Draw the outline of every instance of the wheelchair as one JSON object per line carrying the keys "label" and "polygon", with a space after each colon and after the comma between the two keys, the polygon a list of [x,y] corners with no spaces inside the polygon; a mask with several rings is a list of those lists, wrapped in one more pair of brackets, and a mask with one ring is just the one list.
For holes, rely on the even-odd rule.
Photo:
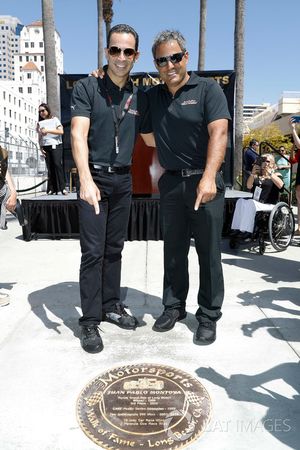
{"label": "wheelchair", "polygon": [[231,236],[229,243],[230,249],[237,249],[242,244],[249,243],[257,244],[261,255],[265,253],[267,242],[271,244],[276,251],[284,251],[290,244],[293,237],[295,226],[295,221],[293,213],[288,204],[284,202],[278,202],[271,211],[259,211],[256,213],[254,229],[251,238],[245,240],[245,241],[237,236]]}

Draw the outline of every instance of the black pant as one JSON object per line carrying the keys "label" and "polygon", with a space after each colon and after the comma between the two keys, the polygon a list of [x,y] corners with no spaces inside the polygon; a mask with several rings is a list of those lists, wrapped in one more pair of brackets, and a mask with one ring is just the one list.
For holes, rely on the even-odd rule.
{"label": "black pant", "polygon": [[62,144],[58,144],[54,150],[51,145],[49,146],[44,146],[43,149],[46,153],[46,162],[48,173],[48,179],[47,192],[51,191],[54,193],[62,192],[65,188],[65,184],[63,168],[62,163]]}
{"label": "black pant", "polygon": [[183,177],[166,172],[159,180],[161,211],[162,230],[164,242],[164,274],[163,303],[165,308],[176,308],[184,310],[189,287],[188,256],[191,238],[193,235],[200,268],[200,284],[198,294],[198,303],[199,307],[196,314],[196,318],[205,317],[216,322],[221,316],[221,310],[224,294],[224,286],[221,259],[221,235],[223,223],[224,195],[224,185],[222,176],[219,172],[216,177],[217,193],[215,199],[205,204],[201,204],[198,211],[193,210],[196,198],[196,189],[202,175],[195,175],[188,177]]}
{"label": "black pant", "polygon": [[130,211],[132,186],[131,174],[115,174],[92,171],[93,178],[100,190],[101,195],[100,208],[100,215],[95,215],[94,207],[79,198],[80,245],[82,253],[80,271],[80,288],[82,316],[79,320],[80,325],[99,324],[104,313],[113,310],[114,305],[120,301],[121,258],[121,254],[127,234],[127,230]]}

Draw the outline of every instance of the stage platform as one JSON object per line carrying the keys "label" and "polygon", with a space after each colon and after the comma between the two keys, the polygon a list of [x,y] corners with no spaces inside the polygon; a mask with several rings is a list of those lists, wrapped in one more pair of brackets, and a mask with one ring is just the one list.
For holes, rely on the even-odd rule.
{"label": "stage platform", "polygon": [[[44,195],[28,199],[23,199],[22,204],[27,224],[23,227],[23,240],[28,241],[41,238],[52,239],[79,238],[79,230],[77,193],[71,193],[66,196],[62,195]],[[133,196],[128,227],[127,240],[131,241],[138,240],[162,240],[160,227],[159,214],[159,197],[139,197]],[[228,189],[226,189],[225,197],[224,220],[223,234],[226,235],[230,228],[231,220],[236,200],[241,197],[252,197],[250,193]]]}

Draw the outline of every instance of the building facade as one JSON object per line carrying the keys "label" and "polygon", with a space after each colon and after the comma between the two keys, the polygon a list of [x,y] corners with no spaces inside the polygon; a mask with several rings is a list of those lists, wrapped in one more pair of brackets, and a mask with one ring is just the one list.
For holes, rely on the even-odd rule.
{"label": "building facade", "polygon": [[276,124],[281,131],[284,135],[290,134],[290,130],[288,121],[291,116],[300,114],[300,91],[284,91],[282,95],[276,104],[270,105],[265,109],[252,117],[252,119],[247,122],[248,129],[255,129],[264,127],[269,125],[272,123]]}
{"label": "building facade", "polygon": [[[25,65],[30,62],[34,63],[41,73],[42,87],[46,93],[45,74],[45,59],[44,48],[43,25],[41,21],[36,21],[26,26],[24,26],[20,34],[20,45],[18,54],[14,54],[15,68],[15,81],[22,81],[22,70]],[[58,74],[63,74],[63,52],[61,49],[61,41],[59,33],[55,30],[55,49],[57,69]]]}
{"label": "building facade", "polygon": [[13,80],[15,75],[15,63],[14,56],[19,52],[20,38],[20,34],[22,30],[23,26],[18,18],[6,15],[2,15],[0,18],[0,80]]}
{"label": "building facade", "polygon": [[[42,166],[43,171],[45,163],[41,164],[36,126],[38,119],[38,106],[46,100],[45,61],[43,31],[43,25],[41,21],[34,22],[24,27],[18,18],[9,16],[0,16],[0,144],[5,145],[9,152],[9,161],[12,172],[16,174],[28,174]],[[63,53],[61,49],[60,35],[55,31],[55,47],[58,73],[63,73]]]}

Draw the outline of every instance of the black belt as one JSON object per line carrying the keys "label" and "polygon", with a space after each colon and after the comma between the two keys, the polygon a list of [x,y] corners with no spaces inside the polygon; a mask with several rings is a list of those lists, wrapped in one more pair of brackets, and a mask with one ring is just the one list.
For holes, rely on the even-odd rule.
{"label": "black belt", "polygon": [[124,166],[120,167],[114,166],[105,166],[94,164],[92,164],[92,168],[99,171],[106,173],[107,173],[126,174],[130,172],[131,168],[131,166]]}
{"label": "black belt", "polygon": [[182,169],[180,170],[166,170],[166,172],[174,175],[178,175],[182,177],[188,177],[194,175],[202,174],[204,173],[204,169]]}

